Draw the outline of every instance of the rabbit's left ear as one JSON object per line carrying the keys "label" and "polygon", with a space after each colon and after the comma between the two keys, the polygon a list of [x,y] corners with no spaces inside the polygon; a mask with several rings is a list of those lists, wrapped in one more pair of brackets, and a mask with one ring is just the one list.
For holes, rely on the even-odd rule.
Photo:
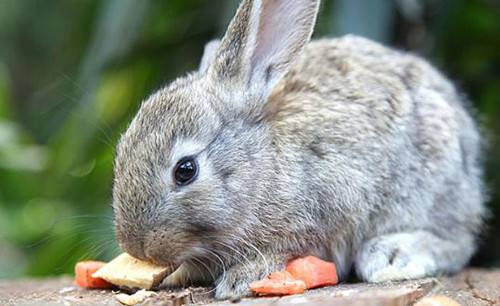
{"label": "rabbit's left ear", "polygon": [[206,44],[204,48],[204,52],[201,60],[200,63],[198,71],[202,73],[205,73],[208,69],[211,64],[214,60],[221,41],[216,39],[211,41]]}
{"label": "rabbit's left ear", "polygon": [[260,95],[268,96],[275,85],[288,71],[311,37],[319,5],[319,0],[243,0],[224,37],[208,70],[212,77],[228,86],[237,86],[233,89]]}

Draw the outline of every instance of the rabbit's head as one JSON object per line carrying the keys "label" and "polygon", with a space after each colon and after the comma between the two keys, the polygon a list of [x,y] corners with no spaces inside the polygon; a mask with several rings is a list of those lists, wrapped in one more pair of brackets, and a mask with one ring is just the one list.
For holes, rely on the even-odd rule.
{"label": "rabbit's head", "polygon": [[273,150],[269,127],[263,119],[264,106],[274,87],[287,72],[310,38],[320,0],[243,0],[221,43],[212,43],[208,45],[199,71],[179,79],[154,94],[145,101],[118,145],[116,158],[113,202],[117,238],[122,248],[134,256],[159,263],[177,263],[250,237],[253,232],[266,228],[266,207],[255,203],[265,203],[277,172],[273,167]]}

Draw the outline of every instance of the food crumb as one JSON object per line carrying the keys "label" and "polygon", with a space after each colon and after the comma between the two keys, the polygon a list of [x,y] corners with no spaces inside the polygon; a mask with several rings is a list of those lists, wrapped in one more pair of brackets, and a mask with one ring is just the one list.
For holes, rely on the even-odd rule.
{"label": "food crumb", "polygon": [[130,295],[125,293],[120,293],[114,296],[121,303],[125,305],[135,305],[140,303],[144,301],[146,298],[157,295],[157,293],[152,291],[147,291],[144,289],[140,290],[135,293]]}
{"label": "food crumb", "polygon": [[71,287],[66,287],[61,289],[60,291],[59,289],[59,294],[64,294],[70,292],[75,291],[77,288],[73,286],[69,286]]}
{"label": "food crumb", "polygon": [[446,296],[442,295],[433,295],[435,296],[426,297],[421,300],[414,305],[416,306],[460,306],[460,304],[454,300]]}

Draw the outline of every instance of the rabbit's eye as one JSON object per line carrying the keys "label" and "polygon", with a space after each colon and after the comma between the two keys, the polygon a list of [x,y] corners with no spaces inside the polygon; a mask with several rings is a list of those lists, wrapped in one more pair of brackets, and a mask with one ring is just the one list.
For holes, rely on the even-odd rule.
{"label": "rabbit's eye", "polygon": [[198,166],[194,158],[190,157],[185,157],[180,160],[177,164],[174,171],[174,177],[177,185],[186,185],[192,182],[196,177],[198,173]]}

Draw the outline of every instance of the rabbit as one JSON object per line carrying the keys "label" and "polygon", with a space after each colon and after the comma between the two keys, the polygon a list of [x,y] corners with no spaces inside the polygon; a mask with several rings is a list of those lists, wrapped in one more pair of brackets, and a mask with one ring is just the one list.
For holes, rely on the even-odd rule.
{"label": "rabbit", "polygon": [[198,70],[179,78],[146,99],[117,145],[114,169],[113,204],[116,237],[123,250],[138,258],[179,268],[163,282],[162,286],[182,286],[188,283],[212,283],[215,287],[215,298],[222,299],[250,295],[248,284],[284,267],[291,258],[312,255],[335,262],[340,282],[355,272],[361,281],[376,282],[412,279],[454,272],[466,265],[475,250],[485,213],[481,161],[481,138],[477,125],[467,110],[465,101],[450,82],[426,61],[414,55],[388,48],[367,39],[353,35],[310,41],[319,7],[319,0],[243,0],[223,39],[208,43]]}

